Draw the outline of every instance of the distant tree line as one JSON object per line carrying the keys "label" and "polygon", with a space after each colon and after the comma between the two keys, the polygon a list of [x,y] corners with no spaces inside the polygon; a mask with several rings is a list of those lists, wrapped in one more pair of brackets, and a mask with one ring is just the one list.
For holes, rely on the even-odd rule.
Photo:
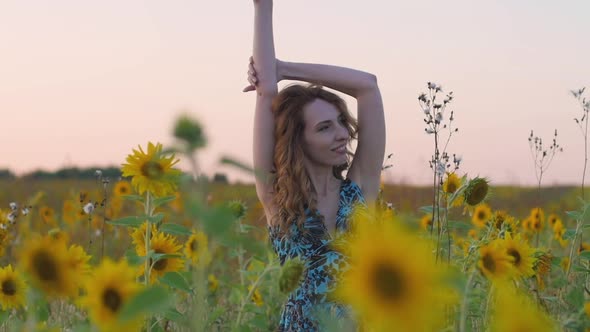
{"label": "distant tree line", "polygon": [[[37,170],[22,175],[18,178],[38,180],[49,179],[95,179],[97,176],[96,171],[100,169],[103,177],[107,177],[113,179],[117,179],[122,176],[119,167],[95,168],[84,168],[70,167],[68,168],[63,168],[53,172],[42,170]],[[0,179],[14,179],[18,177],[14,173],[7,169],[2,169],[0,172]]]}
{"label": "distant tree line", "polygon": [[[14,174],[13,172],[8,169],[0,169],[0,180],[7,180],[19,178],[24,179],[40,180],[53,179],[96,179],[97,175],[95,171],[99,170],[102,172],[102,176],[113,180],[117,180],[122,177],[122,174],[119,167],[108,167],[104,168],[94,167],[86,168],[71,167],[67,168],[63,168],[53,172],[42,170],[37,170],[24,174],[19,177]],[[227,175],[223,173],[215,173],[212,179],[212,182],[223,183],[228,183]],[[208,178],[207,176],[201,173],[200,177]]]}

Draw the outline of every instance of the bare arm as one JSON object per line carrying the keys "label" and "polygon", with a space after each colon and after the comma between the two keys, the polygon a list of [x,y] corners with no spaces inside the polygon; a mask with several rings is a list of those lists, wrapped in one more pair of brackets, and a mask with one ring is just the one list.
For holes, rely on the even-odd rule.
{"label": "bare arm", "polygon": [[257,92],[254,122],[253,153],[253,161],[254,167],[257,172],[256,183],[257,194],[265,209],[267,220],[270,220],[269,210],[271,199],[272,184],[270,175],[273,165],[274,143],[274,118],[271,110],[272,100],[277,95],[276,62],[273,37],[272,16],[273,5],[272,0],[254,0],[255,15],[254,26],[253,59],[256,64],[257,80]]}
{"label": "bare arm", "polygon": [[353,69],[329,65],[303,63],[285,62],[279,61],[277,65],[279,78],[304,81],[320,84],[339,91],[356,98],[358,107],[358,122],[359,126],[358,143],[354,158],[348,172],[348,176],[360,186],[366,199],[370,202],[375,200],[378,194],[381,171],[385,150],[385,139],[386,133],[383,104],[376,77],[372,74]]}

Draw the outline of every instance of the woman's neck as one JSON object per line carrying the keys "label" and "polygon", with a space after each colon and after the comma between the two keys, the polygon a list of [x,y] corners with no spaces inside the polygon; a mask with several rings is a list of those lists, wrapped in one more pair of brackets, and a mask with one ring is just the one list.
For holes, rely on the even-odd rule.
{"label": "woman's neck", "polygon": [[332,167],[321,167],[307,164],[306,169],[308,174],[312,185],[315,190],[315,194],[319,197],[324,197],[328,195],[328,193],[332,192],[340,187],[341,181],[334,176],[333,169]]}

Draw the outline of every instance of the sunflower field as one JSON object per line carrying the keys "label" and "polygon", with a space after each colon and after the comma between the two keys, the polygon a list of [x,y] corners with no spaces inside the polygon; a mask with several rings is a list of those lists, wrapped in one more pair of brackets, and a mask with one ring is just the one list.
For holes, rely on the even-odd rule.
{"label": "sunflower field", "polygon": [[[288,260],[281,266],[269,243],[264,213],[252,185],[230,185],[211,182],[199,175],[195,154],[205,143],[200,126],[189,118],[179,119],[173,135],[183,144],[167,148],[156,142],[137,146],[121,161],[120,178],[107,178],[97,169],[95,181],[40,181],[18,179],[1,184],[5,189],[0,194],[0,331],[274,331],[287,296],[299,283],[305,267],[300,260]],[[329,313],[317,313],[324,331],[590,331],[590,241],[587,233],[590,205],[584,188],[529,188],[491,187],[488,179],[460,174],[457,161],[438,153],[433,154],[434,187],[413,188],[383,184],[376,207],[358,206],[353,213],[352,231],[330,244],[349,258],[351,268],[343,272],[333,298],[351,306],[355,321],[336,319]],[[182,172],[176,167],[180,157],[188,159],[194,171]],[[436,135],[443,116],[425,112],[433,120],[431,132]],[[254,173],[248,166],[226,158],[223,162]],[[426,95],[418,99],[428,105]],[[439,171],[441,159],[446,165]]]}

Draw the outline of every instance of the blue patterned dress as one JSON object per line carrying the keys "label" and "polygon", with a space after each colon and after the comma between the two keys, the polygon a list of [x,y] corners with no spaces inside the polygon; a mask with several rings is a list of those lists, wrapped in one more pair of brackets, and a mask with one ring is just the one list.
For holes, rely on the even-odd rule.
{"label": "blue patterned dress", "polygon": [[[319,311],[332,313],[339,317],[349,316],[349,310],[347,306],[329,300],[328,296],[336,287],[336,276],[349,268],[346,257],[330,248],[332,238],[318,212],[306,209],[306,220],[304,224],[305,232],[301,232],[295,224],[291,225],[291,232],[284,236],[280,236],[278,226],[269,227],[269,237],[282,266],[286,259],[299,256],[305,265],[302,280],[298,288],[291,293],[281,315],[278,331],[318,331],[318,321],[313,315]],[[349,231],[349,217],[356,203],[366,204],[359,186],[349,179],[345,179],[341,184],[336,221],[336,235]]]}

